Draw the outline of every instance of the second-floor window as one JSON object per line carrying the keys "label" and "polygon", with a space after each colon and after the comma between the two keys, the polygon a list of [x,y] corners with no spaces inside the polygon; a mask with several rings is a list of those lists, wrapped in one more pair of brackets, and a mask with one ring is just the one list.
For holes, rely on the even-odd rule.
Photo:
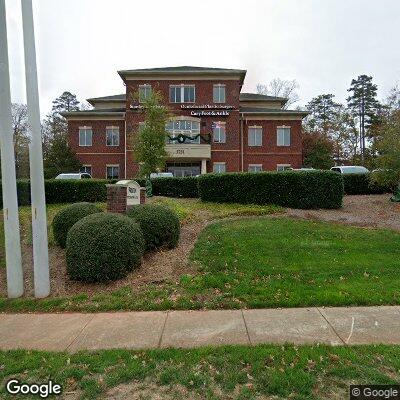
{"label": "second-floor window", "polygon": [[215,84],[217,85],[213,85],[213,102],[216,103],[225,103],[226,99],[225,94],[225,85],[221,84]]}
{"label": "second-floor window", "polygon": [[169,94],[170,102],[173,103],[194,103],[195,101],[195,85],[171,85],[169,90]]}
{"label": "second-floor window", "polygon": [[106,145],[109,146],[119,146],[119,128],[117,127],[107,127],[106,130]]}
{"label": "second-floor window", "polygon": [[151,86],[152,85],[139,85],[139,102],[142,103],[150,97],[152,89]]}
{"label": "second-floor window", "polygon": [[262,128],[260,127],[249,127],[248,130],[248,146],[252,147],[255,146],[262,146]]}
{"label": "second-floor window", "polygon": [[197,121],[180,119],[181,120],[172,120],[166,123],[166,130],[168,134],[167,141],[168,144],[181,144],[176,140],[170,138],[178,138],[179,135],[183,135],[187,137],[191,137],[194,139],[192,140],[185,137],[182,143],[195,143],[200,144],[200,122]]}
{"label": "second-floor window", "polygon": [[226,142],[226,138],[225,123],[221,122],[215,122],[212,124],[213,134],[213,142],[216,143],[224,143]]}
{"label": "second-floor window", "polygon": [[291,132],[290,127],[278,127],[277,130],[277,146],[290,146],[291,144]]}
{"label": "second-floor window", "polygon": [[79,146],[92,146],[92,128],[90,127],[80,127],[79,130]]}

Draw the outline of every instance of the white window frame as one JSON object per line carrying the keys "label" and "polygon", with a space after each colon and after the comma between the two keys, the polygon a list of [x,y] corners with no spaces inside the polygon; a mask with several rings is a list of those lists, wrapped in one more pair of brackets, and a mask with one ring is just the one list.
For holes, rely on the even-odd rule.
{"label": "white window frame", "polygon": [[[119,127],[117,126],[107,126],[106,129],[106,146],[109,147],[116,147],[120,145],[120,138]],[[118,131],[117,132],[117,144],[113,143],[113,140],[114,136],[112,136],[112,141],[111,139],[112,144],[108,144],[108,134],[110,130],[114,133],[114,130]]]}
{"label": "white window frame", "polygon": [[[261,147],[263,142],[263,128],[260,126],[249,126],[248,129],[248,147]],[[254,130],[261,131],[260,137],[260,141],[261,142],[257,143],[256,138],[256,136],[254,136],[254,144],[251,144],[250,139],[251,136],[250,135],[251,130]]]}
{"label": "white window frame", "polygon": [[[257,172],[261,172],[263,171],[263,167],[262,164],[249,164],[248,167],[248,172],[252,172],[256,173]],[[253,168],[259,168],[259,170],[250,170]]]}
{"label": "white window frame", "polygon": [[[216,103],[225,103],[226,101],[226,85],[224,84],[214,84],[213,87],[213,102]],[[217,89],[217,93],[215,92]],[[222,95],[223,93],[223,97]]]}
{"label": "white window frame", "polygon": [[[80,172],[83,173],[87,173],[91,175],[92,177],[92,165],[87,164],[83,164],[80,169]],[[87,168],[90,168],[90,172],[87,171]]]}
{"label": "white window frame", "polygon": [[[166,131],[171,137],[175,137],[181,134],[193,137],[199,135],[200,133],[201,128],[200,123],[200,119],[190,117],[186,117],[182,116],[183,117],[176,117],[169,120],[166,125]],[[198,136],[196,141],[186,141],[181,144],[200,144],[200,136]],[[170,140],[168,136],[166,138],[166,144],[180,144],[180,143]],[[172,124],[172,128],[168,128],[168,124]],[[193,127],[194,123],[198,126]],[[190,122],[190,124],[187,123]]]}
{"label": "white window frame", "polygon": [[[79,145],[81,147],[88,147],[92,146],[93,142],[93,134],[92,127],[90,126],[81,126],[80,128],[79,126],[79,131],[78,135]],[[90,131],[90,144],[87,144],[88,140],[87,141],[88,135],[88,131]],[[84,130],[84,145],[83,142],[81,139],[81,132],[82,134]]]}
{"label": "white window frame", "polygon": [[[226,171],[226,163],[224,162],[214,162],[213,165],[213,173],[225,173]],[[222,165],[223,167],[223,171],[221,171],[219,167],[221,167]],[[217,170],[218,169],[216,172],[216,166],[217,168],[218,166]]]}
{"label": "white window frame", "polygon": [[[144,101],[148,99],[152,92],[152,86],[149,84],[141,84],[143,85],[139,85],[138,89],[139,93],[139,103],[143,103]],[[142,91],[144,91],[144,98],[142,95]]]}
{"label": "white window frame", "polygon": [[[106,179],[119,179],[120,177],[120,165],[118,164],[106,164]],[[112,168],[110,167],[114,168],[118,168],[118,178],[108,178],[108,168]]]}
{"label": "white window frame", "polygon": [[[280,147],[287,147],[291,146],[291,127],[289,126],[278,126],[277,129],[277,146]],[[289,141],[287,144],[285,141],[285,135],[284,132],[282,136],[280,136],[280,131],[281,129],[288,130],[289,132]]]}
{"label": "white window frame", "polygon": [[[169,88],[169,99],[170,103],[195,103],[196,99],[196,86],[193,84],[182,84],[180,85],[170,85]],[[193,101],[185,101],[184,96],[185,88],[193,88]],[[177,101],[176,96],[176,91],[173,100],[171,97],[171,89],[180,89],[180,101]]]}
{"label": "white window frame", "polygon": [[284,171],[288,168],[291,168],[292,167],[291,164],[277,164],[276,170],[279,172],[283,172]]}
{"label": "white window frame", "polygon": [[213,134],[213,142],[216,143],[226,143],[226,124],[225,122],[217,121],[214,123],[218,123],[218,126],[212,128]]}

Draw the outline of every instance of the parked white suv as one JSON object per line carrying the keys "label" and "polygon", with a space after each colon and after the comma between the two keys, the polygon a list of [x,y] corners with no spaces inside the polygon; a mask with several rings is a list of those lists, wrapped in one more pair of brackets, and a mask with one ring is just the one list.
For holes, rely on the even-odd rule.
{"label": "parked white suv", "polygon": [[355,173],[362,174],[366,174],[370,172],[368,169],[362,166],[334,166],[336,167],[332,167],[331,170],[342,174],[357,174]]}
{"label": "parked white suv", "polygon": [[92,177],[90,174],[86,173],[62,173],[55,177],[55,179],[67,179],[74,180],[87,179],[91,179]]}

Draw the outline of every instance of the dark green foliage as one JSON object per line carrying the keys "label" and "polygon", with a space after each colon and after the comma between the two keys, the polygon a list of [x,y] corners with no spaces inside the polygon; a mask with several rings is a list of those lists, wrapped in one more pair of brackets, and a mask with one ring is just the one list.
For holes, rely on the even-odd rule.
{"label": "dark green foliage", "polygon": [[140,264],[144,249],[144,241],[141,229],[133,220],[122,215],[110,213],[97,213],[85,217],[76,223],[70,230],[67,237],[66,257],[68,274],[71,279],[88,282],[103,282],[115,280],[125,277],[131,271]]}
{"label": "dark green foliage", "polygon": [[350,195],[376,194],[380,194],[389,192],[389,189],[372,181],[371,180],[371,174],[343,174],[344,188],[345,194]]}
{"label": "dark green foliage", "polygon": [[[105,180],[85,179],[83,180],[45,180],[46,204],[64,203],[87,202],[106,202],[106,184],[114,183],[116,181]],[[31,204],[30,203],[30,184],[29,180],[17,180],[18,202],[20,206]],[[3,208],[2,196],[0,196],[0,208]],[[0,182],[0,192],[1,190],[1,180]]]}
{"label": "dark green foliage", "polygon": [[101,212],[103,211],[93,203],[82,202],[69,205],[61,209],[55,216],[52,222],[52,226],[54,238],[56,242],[60,247],[65,248],[66,245],[67,235],[70,229],[75,223],[88,215]]}
{"label": "dark green foliage", "polygon": [[151,180],[153,187],[153,195],[160,196],[174,197],[193,198],[198,198],[199,196],[198,192],[197,177],[164,177],[162,178],[156,178]]}
{"label": "dark green foliage", "polygon": [[278,172],[211,174],[203,175],[198,178],[199,190],[201,201],[207,201],[225,203],[258,204],[273,204],[288,207],[305,209],[328,208],[338,208],[342,207],[343,189],[343,181],[341,175],[330,171],[301,171],[296,172]]}
{"label": "dark green foliage", "polygon": [[177,215],[171,210],[169,208],[157,205],[144,204],[131,207],[127,212],[127,215],[135,220],[140,226],[143,232],[146,245],[146,250],[151,250],[163,246],[170,248],[176,247],[178,243],[180,234],[180,224]]}

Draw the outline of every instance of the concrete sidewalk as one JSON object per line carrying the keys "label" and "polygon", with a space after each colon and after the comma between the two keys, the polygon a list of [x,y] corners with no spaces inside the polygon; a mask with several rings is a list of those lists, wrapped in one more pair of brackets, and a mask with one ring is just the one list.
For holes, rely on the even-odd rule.
{"label": "concrete sidewalk", "polygon": [[125,312],[86,314],[80,313],[48,314],[0,314],[0,350],[22,348],[55,351],[66,351],[93,350],[115,348],[144,349],[153,348],[178,347],[186,348],[210,345],[215,346],[230,344],[252,345],[262,343],[283,343],[288,342],[298,344],[323,343],[333,345],[385,343],[390,344],[400,344],[400,306],[383,306],[379,307],[321,308],[266,309],[248,310],[173,311],[167,312]]}

